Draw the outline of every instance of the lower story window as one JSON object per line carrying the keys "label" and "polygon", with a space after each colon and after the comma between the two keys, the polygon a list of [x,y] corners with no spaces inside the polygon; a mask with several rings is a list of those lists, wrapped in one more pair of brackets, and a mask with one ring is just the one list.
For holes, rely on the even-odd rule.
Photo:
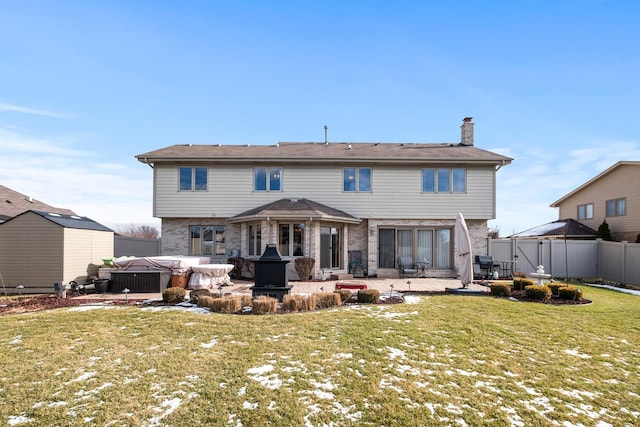
{"label": "lower story window", "polygon": [[215,225],[207,225],[205,226],[190,226],[190,255],[225,255],[225,226]]}
{"label": "lower story window", "polygon": [[251,256],[256,256],[261,254],[261,224],[250,224],[248,227],[248,254]]}
{"label": "lower story window", "polygon": [[279,251],[281,256],[304,256],[304,235],[305,225],[300,223],[296,224],[279,224]]}
{"label": "lower story window", "polygon": [[379,229],[379,268],[396,268],[398,256],[411,256],[413,263],[425,262],[434,268],[452,268],[452,250],[451,241],[452,229],[433,229],[412,228],[408,229]]}

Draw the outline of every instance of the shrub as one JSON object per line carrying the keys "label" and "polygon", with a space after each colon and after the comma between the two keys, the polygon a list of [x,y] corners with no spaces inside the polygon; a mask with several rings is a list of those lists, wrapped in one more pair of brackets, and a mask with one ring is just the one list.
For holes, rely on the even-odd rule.
{"label": "shrub", "polygon": [[330,308],[335,307],[341,305],[341,299],[339,294],[332,292],[330,293],[321,293],[315,294],[317,299],[317,307],[320,309]]}
{"label": "shrub", "polygon": [[187,291],[183,288],[177,287],[168,287],[163,293],[163,302],[168,303],[178,303],[184,301],[185,296]]}
{"label": "shrub", "polygon": [[258,315],[276,313],[277,309],[278,299],[264,295],[261,295],[252,301],[252,313]]}
{"label": "shrub", "polygon": [[554,296],[558,296],[559,294],[559,289],[568,286],[566,283],[550,283],[546,285],[551,289],[553,297]]}
{"label": "shrub", "polygon": [[190,303],[198,305],[198,300],[203,296],[207,296],[211,297],[214,295],[207,289],[199,289],[195,290],[190,291]]}
{"label": "shrub", "polygon": [[582,291],[578,288],[570,287],[571,286],[566,286],[558,289],[558,298],[568,300],[583,301],[583,295]]}
{"label": "shrub", "polygon": [[513,282],[513,289],[516,290],[522,291],[523,290],[528,286],[534,285],[534,283],[531,279],[518,277],[514,277]]}
{"label": "shrub", "polygon": [[236,313],[240,311],[242,307],[241,302],[241,297],[237,296],[227,296],[220,298],[212,298],[210,307],[213,312],[226,313]]}
{"label": "shrub", "polygon": [[548,301],[551,297],[551,290],[548,286],[530,285],[525,287],[525,293],[528,298],[539,301]]}
{"label": "shrub", "polygon": [[315,263],[315,259],[311,258],[303,258],[295,258],[295,269],[300,279],[304,281],[309,279],[313,270]]}
{"label": "shrub", "polygon": [[513,278],[526,278],[526,273],[517,271],[515,272],[513,272],[512,275]]}
{"label": "shrub", "polygon": [[301,310],[303,302],[303,297],[300,295],[294,295],[288,294],[283,296],[283,303],[282,307],[285,312],[297,312]]}
{"label": "shrub", "polygon": [[364,289],[358,291],[357,295],[357,299],[358,303],[370,304],[374,304],[378,302],[380,297],[379,291],[374,289]]}
{"label": "shrub", "polygon": [[491,293],[493,296],[506,297],[510,296],[511,294],[511,288],[510,284],[506,283],[492,283],[491,286]]}
{"label": "shrub", "polygon": [[207,295],[201,295],[197,300],[197,305],[198,307],[211,308],[213,301],[213,296]]}
{"label": "shrub", "polygon": [[317,305],[317,299],[316,295],[307,295],[302,298],[302,305],[300,310],[303,311],[310,311],[315,310],[315,309]]}
{"label": "shrub", "polygon": [[241,303],[242,307],[252,306],[252,300],[251,296],[247,295],[241,295]]}
{"label": "shrub", "polygon": [[352,293],[350,290],[346,289],[336,289],[334,292],[338,294],[340,296],[341,304],[343,304],[352,297]]}

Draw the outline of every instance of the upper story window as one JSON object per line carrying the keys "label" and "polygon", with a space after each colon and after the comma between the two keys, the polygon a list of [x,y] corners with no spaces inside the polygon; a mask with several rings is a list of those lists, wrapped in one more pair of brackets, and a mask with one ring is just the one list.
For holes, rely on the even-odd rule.
{"label": "upper story window", "polygon": [[348,192],[371,192],[371,177],[372,173],[371,168],[344,168],[343,173],[343,191]]}
{"label": "upper story window", "polygon": [[282,167],[256,167],[254,170],[254,191],[282,191]]}
{"label": "upper story window", "polygon": [[594,207],[592,203],[588,204],[578,205],[577,210],[577,219],[580,220],[593,219],[593,207]]}
{"label": "upper story window", "polygon": [[626,198],[618,198],[620,199],[606,200],[606,217],[622,216],[626,215]]}
{"label": "upper story window", "polygon": [[179,167],[179,187],[180,191],[206,191],[208,183],[208,168],[204,167]]}
{"label": "upper story window", "polygon": [[422,192],[427,193],[431,193],[435,192],[442,193],[466,193],[466,169],[462,168],[426,168],[422,170]]}

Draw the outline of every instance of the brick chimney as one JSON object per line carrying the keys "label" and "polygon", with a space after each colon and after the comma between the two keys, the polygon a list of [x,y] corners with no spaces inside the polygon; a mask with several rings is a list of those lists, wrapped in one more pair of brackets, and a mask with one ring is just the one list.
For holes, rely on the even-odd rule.
{"label": "brick chimney", "polygon": [[463,119],[463,123],[461,127],[461,145],[466,146],[474,146],[474,137],[473,130],[474,124],[472,121],[472,117],[466,117]]}

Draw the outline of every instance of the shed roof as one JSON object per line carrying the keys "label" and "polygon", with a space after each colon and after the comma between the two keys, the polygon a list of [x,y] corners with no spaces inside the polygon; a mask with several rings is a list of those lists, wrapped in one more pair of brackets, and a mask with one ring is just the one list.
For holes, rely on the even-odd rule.
{"label": "shed roof", "polygon": [[566,219],[558,220],[545,224],[508,236],[512,238],[525,237],[560,237],[575,238],[594,238],[597,231],[573,219]]}
{"label": "shed roof", "polygon": [[54,212],[48,212],[32,210],[28,210],[6,221],[7,223],[16,219],[28,213],[32,213],[52,222],[65,228],[82,229],[98,231],[113,232],[113,230],[86,217],[82,217],[75,215],[71,215]]}
{"label": "shed roof", "polygon": [[239,214],[229,219],[230,222],[241,222],[253,220],[275,218],[280,219],[303,220],[309,219],[316,220],[327,220],[350,223],[359,223],[361,220],[343,211],[303,198],[298,199],[281,199],[252,209]]}
{"label": "shed roof", "polygon": [[29,210],[35,210],[51,212],[70,215],[76,215],[72,210],[54,207],[31,197],[13,190],[7,187],[0,185],[0,222],[7,220]]}
{"label": "shed roof", "polygon": [[281,142],[274,145],[204,145],[178,144],[137,155],[136,158],[143,163],[153,164],[157,162],[213,161],[224,162],[266,162],[281,161],[307,163],[345,162],[408,163],[473,163],[502,165],[510,163],[513,159],[479,148],[458,143],[391,143],[369,142]]}

